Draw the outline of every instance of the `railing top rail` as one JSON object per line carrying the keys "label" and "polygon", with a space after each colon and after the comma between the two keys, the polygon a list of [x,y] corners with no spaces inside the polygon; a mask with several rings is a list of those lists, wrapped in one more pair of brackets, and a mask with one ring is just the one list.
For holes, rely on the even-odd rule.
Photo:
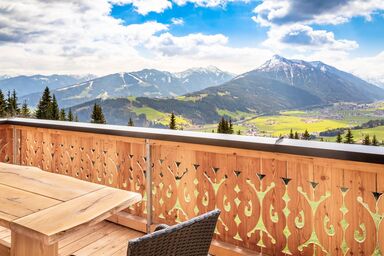
{"label": "railing top rail", "polygon": [[319,157],[373,163],[384,164],[384,148],[380,147],[323,142],[273,138],[250,136],[242,136],[223,134],[186,131],[180,131],[174,130],[123,126],[59,121],[16,118],[9,118],[7,119],[0,119],[0,124],[5,124],[44,128],[92,133],[148,139],[160,140],[184,143],[189,143],[207,145],[224,147],[244,149],[309,156],[314,157]]}

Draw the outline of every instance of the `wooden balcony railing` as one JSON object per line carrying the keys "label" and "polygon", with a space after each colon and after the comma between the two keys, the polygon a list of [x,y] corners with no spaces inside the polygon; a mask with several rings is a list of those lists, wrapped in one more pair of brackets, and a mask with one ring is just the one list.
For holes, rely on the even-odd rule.
{"label": "wooden balcony railing", "polygon": [[286,140],[276,142],[275,139],[175,131],[141,128],[21,119],[1,120],[0,131],[0,161],[36,166],[45,170],[115,187],[140,192],[145,200],[125,211],[137,219],[146,220],[147,224],[158,223],[174,224],[215,208],[222,209],[216,232],[213,253],[217,255],[239,255],[246,252],[260,252],[270,255],[384,255],[384,148],[354,145]]}

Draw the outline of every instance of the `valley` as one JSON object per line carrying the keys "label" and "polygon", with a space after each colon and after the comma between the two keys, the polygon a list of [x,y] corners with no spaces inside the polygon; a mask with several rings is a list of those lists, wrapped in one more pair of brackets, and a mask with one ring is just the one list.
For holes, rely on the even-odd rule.
{"label": "valley", "polygon": [[[355,76],[318,61],[310,62],[289,59],[276,55],[255,69],[237,76],[213,67],[189,69],[178,73],[148,69],[135,72],[117,73],[61,87],[54,86],[52,92],[56,96],[59,106],[67,112],[71,110],[81,122],[90,122],[91,113],[95,103],[101,107],[108,124],[126,125],[131,119],[135,126],[163,128],[168,128],[171,113],[175,114],[178,129],[195,131],[216,132],[219,119],[224,118],[232,120],[234,132],[249,136],[287,137],[292,129],[293,133],[303,134],[307,129],[312,139],[330,141],[334,141],[338,132],[344,133],[348,127],[352,129],[357,143],[367,134],[376,136],[380,141],[384,139],[384,123],[376,127],[355,127],[373,120],[384,119],[384,90]],[[33,108],[41,98],[41,93],[33,93],[20,97]],[[4,79],[9,82],[16,81],[21,78]]]}

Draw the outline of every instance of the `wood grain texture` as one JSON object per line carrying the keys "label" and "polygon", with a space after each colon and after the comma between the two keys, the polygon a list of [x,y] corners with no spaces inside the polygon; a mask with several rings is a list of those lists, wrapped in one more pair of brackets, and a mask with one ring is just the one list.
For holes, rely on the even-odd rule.
{"label": "wood grain texture", "polygon": [[52,198],[56,200],[65,201],[75,198],[102,188],[100,185],[92,183],[86,183],[63,175],[59,176],[59,175],[41,171],[39,168],[34,167],[20,166],[2,163],[0,166],[0,184],[18,189],[22,189],[29,192]]}
{"label": "wood grain texture", "polygon": [[[384,165],[259,151],[156,140],[151,140],[151,158],[153,169],[153,220],[157,223],[175,224],[219,207],[222,211],[216,230],[215,238],[219,241],[265,254],[278,255],[363,255],[372,255],[379,248],[383,253],[384,225],[377,216],[384,216],[384,169]],[[16,126],[20,136],[19,160],[22,164],[42,167],[44,170],[63,174],[105,185],[140,192],[144,199],[142,203],[129,207],[128,212],[141,217],[146,216],[145,171],[146,163],[144,141],[132,138]],[[11,152],[7,145],[0,154],[0,159],[6,159],[4,152]],[[8,130],[3,142],[13,141]],[[143,223],[138,224],[141,228]]]}
{"label": "wood grain texture", "polygon": [[[380,223],[377,240],[367,234],[374,234],[378,230],[372,217],[375,212],[375,200],[373,192],[384,192],[383,185],[377,186],[377,182],[384,172],[383,166],[345,161],[313,158],[254,151],[241,151],[238,155],[234,149],[222,149],[209,146],[207,151],[205,146],[193,147],[179,143],[173,143],[156,141],[152,147],[154,195],[154,222],[173,224],[216,208],[222,209],[217,227],[215,238],[221,241],[271,255],[335,255],[358,254],[371,255],[376,248],[381,248],[382,235],[381,231],[384,224]],[[356,231],[366,236],[358,243],[355,237]],[[343,202],[342,189],[348,189],[345,198],[345,210],[342,206]],[[379,214],[384,200],[382,195],[379,204]],[[363,223],[365,231],[360,228]]]}
{"label": "wood grain texture", "polygon": [[[74,233],[66,238],[59,241],[58,246],[58,254],[61,256],[65,256],[74,255],[78,256],[82,255],[86,256],[93,255],[98,256],[105,255],[126,256],[127,250],[128,240],[134,238],[144,235],[143,233],[111,223],[107,221],[103,221],[93,226],[82,229]],[[10,255],[11,240],[10,237],[10,230],[6,229],[0,227],[0,256],[6,256]],[[4,241],[5,235],[9,236],[8,242]],[[103,248],[107,248],[107,252],[104,250],[100,250]]]}
{"label": "wood grain texture", "polygon": [[0,218],[4,223],[8,222],[12,222],[14,220],[25,216],[39,211],[46,208],[59,204],[61,201],[50,198],[45,197],[41,195],[36,194],[4,185],[0,185],[0,207],[1,205],[0,214]]}
{"label": "wood grain texture", "polygon": [[11,250],[10,256],[29,256],[33,255],[40,256],[58,256],[58,243],[48,245],[37,239],[32,239],[32,238],[21,233],[16,232],[12,231]]}
{"label": "wood grain texture", "polygon": [[22,232],[41,240],[48,244],[56,243],[61,238],[77,230],[97,223],[103,220],[133,204],[141,200],[141,196],[136,193],[105,187],[99,190],[84,195],[38,212],[16,220],[11,223],[11,229],[16,230],[20,233]]}

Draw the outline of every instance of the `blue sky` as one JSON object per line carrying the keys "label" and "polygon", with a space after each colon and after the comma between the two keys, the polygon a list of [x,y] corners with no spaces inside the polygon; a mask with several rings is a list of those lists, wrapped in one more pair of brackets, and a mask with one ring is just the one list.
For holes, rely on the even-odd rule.
{"label": "blue sky", "polygon": [[[252,20],[254,7],[261,3],[260,1],[250,1],[248,2],[230,2],[223,6],[218,6],[209,8],[198,6],[192,3],[188,3],[182,6],[175,5],[161,13],[152,12],[145,15],[139,14],[132,5],[114,5],[111,12],[112,16],[123,20],[125,25],[154,21],[171,24],[173,18],[180,18],[184,21],[183,25],[171,25],[169,32],[176,36],[184,36],[193,33],[216,34],[218,33],[226,35],[229,39],[229,45],[239,47],[248,46],[257,46],[267,39],[268,28],[260,26]],[[360,46],[354,54],[362,56],[366,54],[377,54],[384,49],[384,11],[377,11],[372,16],[372,20],[368,21],[363,17],[353,17],[347,22],[335,25],[312,25],[313,28],[326,30],[334,33],[336,37],[356,41]]]}
{"label": "blue sky", "polygon": [[211,65],[238,74],[254,69],[261,65],[275,54],[290,58],[309,60],[319,60],[377,83],[384,83],[384,1],[380,0],[185,0],[76,0],[56,1],[34,0],[0,0],[1,21],[3,25],[0,29],[0,69],[2,74],[14,75],[19,74],[50,74],[54,73],[69,74],[83,74],[90,73],[99,75],[150,68],[172,71],[180,71],[193,67],[203,67]]}
{"label": "blue sky", "polygon": [[126,25],[151,21],[172,24],[172,19],[175,18],[183,19],[184,25],[174,25],[170,26],[170,32],[176,36],[184,36],[193,33],[216,34],[220,33],[226,35],[229,39],[229,44],[235,46],[252,46],[260,44],[266,37],[267,29],[259,26],[252,19],[255,2],[233,2],[223,6],[208,8],[196,6],[192,2],[182,6],[176,6],[166,10],[162,13],[156,13],[152,12],[147,15],[142,15],[136,12],[132,5],[123,5],[125,6],[114,5],[111,15],[115,17],[123,20]]}

